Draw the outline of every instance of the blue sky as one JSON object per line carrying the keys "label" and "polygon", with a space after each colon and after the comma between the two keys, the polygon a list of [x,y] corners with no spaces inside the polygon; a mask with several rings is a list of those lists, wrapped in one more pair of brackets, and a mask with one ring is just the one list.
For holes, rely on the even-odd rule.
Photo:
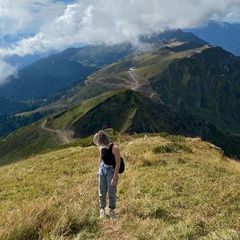
{"label": "blue sky", "polygon": [[14,38],[20,34],[31,33],[31,35],[18,40],[9,46],[4,45],[0,45],[0,84],[3,83],[7,76],[12,73],[16,73],[16,66],[9,66],[4,60],[7,56],[11,56],[15,55],[22,56],[55,50],[59,51],[73,45],[80,44],[109,43],[109,44],[120,43],[126,41],[130,41],[136,44],[138,43],[138,36],[141,34],[150,34],[153,32],[159,32],[166,28],[187,28],[205,25],[208,19],[222,20],[230,22],[240,22],[240,0],[73,0],[20,0],[16,1],[8,0],[0,0],[0,42],[7,35]]}

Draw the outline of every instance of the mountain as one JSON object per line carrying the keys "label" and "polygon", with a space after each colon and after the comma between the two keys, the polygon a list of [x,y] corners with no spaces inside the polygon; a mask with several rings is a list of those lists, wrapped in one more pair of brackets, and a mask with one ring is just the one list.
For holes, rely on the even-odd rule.
{"label": "mountain", "polygon": [[[95,71],[99,68],[112,63],[122,60],[130,54],[135,56],[147,50],[145,49],[141,49],[126,43],[116,45],[96,45],[77,48],[70,48],[60,53],[51,55],[36,62],[22,69],[18,73],[18,78],[11,77],[7,83],[0,87],[0,96],[2,97],[26,99],[35,98],[44,98],[55,91],[57,91],[69,86],[75,82],[84,80],[86,76]],[[145,42],[152,43],[162,39],[165,43],[173,41],[181,41],[189,38],[193,39],[196,43],[204,45],[206,43],[191,34],[185,33],[180,30],[170,31],[157,35],[152,36],[144,39]]]}
{"label": "mountain", "polygon": [[[32,111],[16,114],[20,117],[35,114],[45,114],[49,111],[48,115],[25,126],[0,139],[0,180],[1,184],[0,239],[10,240],[15,239],[172,239],[239,239],[239,163],[225,156],[228,155],[240,159],[240,139],[215,127],[209,121],[218,120],[215,124],[222,127],[225,119],[237,130],[239,93],[239,60],[219,47],[203,46],[199,43],[174,41],[172,37],[169,42],[161,41],[149,52],[128,55],[120,61],[115,62],[103,67],[86,78],[73,84],[66,89],[53,94],[51,101]],[[109,133],[112,141],[118,145],[126,164],[125,174],[119,176],[118,193],[118,202],[116,211],[117,225],[107,218],[102,221],[98,220],[99,212],[93,188],[97,190],[96,173],[98,167],[99,149],[92,143],[92,134],[103,128]],[[81,59],[80,66],[87,64],[95,69],[101,63],[100,52],[96,61],[92,58]],[[114,55],[109,54],[105,59],[114,59]]]}
{"label": "mountain", "polygon": [[48,57],[48,56],[53,54],[56,52],[52,52],[51,50],[51,52],[35,54],[30,54],[23,56],[16,56],[18,55],[9,56],[5,57],[4,60],[5,61],[12,66],[15,66],[19,70],[25,67],[30,65],[39,60]]}
{"label": "mountain", "polygon": [[150,79],[151,84],[158,94],[164,103],[182,108],[194,114],[201,116],[206,120],[220,129],[228,131],[232,133],[240,133],[240,60],[233,55],[219,47],[211,47],[205,49],[200,52],[185,58],[173,62],[166,68]]}
{"label": "mountain", "polygon": [[207,42],[203,40],[196,35],[191,32],[185,32],[180,29],[177,29],[173,30],[166,30],[158,34],[153,34],[149,36],[141,36],[140,39],[141,42],[146,43],[155,44],[160,42],[163,44],[167,44],[167,43],[179,41],[180,42],[192,42],[198,44],[202,46],[207,44]]}
{"label": "mountain", "polygon": [[235,138],[221,132],[214,126],[206,122],[201,118],[182,109],[177,109],[169,106],[154,102],[140,94],[131,90],[125,90],[116,93],[89,110],[72,124],[72,128],[75,137],[83,138],[93,134],[103,128],[112,128],[117,131],[123,133],[134,133],[151,132],[149,133],[166,132],[175,135],[182,135],[192,137],[198,136],[202,139],[211,142],[224,149],[227,154],[235,152],[240,155],[240,151],[237,146],[240,146],[240,139]]}
{"label": "mountain", "polygon": [[[208,45],[202,47],[192,48],[195,44],[190,42],[181,43],[176,42],[164,45],[157,50],[138,56],[133,59],[110,65],[100,70],[92,75],[93,79],[97,79],[104,84],[109,84],[111,78],[111,84],[128,86],[143,93],[148,93],[149,96],[154,95],[159,97],[160,102],[186,110],[203,118],[210,123],[223,131],[227,131],[233,134],[239,134],[240,130],[240,64],[239,58],[221,48]],[[131,85],[133,78],[138,82],[137,88]],[[125,72],[134,65],[134,69],[131,74]]]}
{"label": "mountain", "polygon": [[88,66],[84,66],[76,61],[70,59],[75,52],[75,49],[68,49],[60,53],[52,55],[46,58],[40,60],[22,69],[18,73],[18,78],[16,79],[12,78],[5,84],[0,88],[0,95],[4,97],[13,98],[27,99],[34,98],[42,98],[53,92],[61,89],[85,77],[90,73],[96,70],[96,68]]}
{"label": "mountain", "polygon": [[129,45],[122,44],[124,45],[106,46],[89,46],[81,48],[70,48],[60,53],[51,55],[36,62],[22,69],[18,73],[18,78],[15,80],[13,76],[7,83],[0,87],[0,94],[2,97],[26,99],[35,98],[43,98],[54,92],[69,86],[75,82],[85,80],[86,76],[87,76],[101,66],[106,65],[119,60],[129,54],[134,49]]}
{"label": "mountain", "polygon": [[[239,139],[228,133],[239,134],[239,59],[233,55],[220,48],[189,41],[181,42],[173,35],[168,40],[159,41],[144,50],[136,52],[127,44],[123,46],[89,46],[89,56],[85,48],[78,49],[72,48],[58,55],[52,55],[51,59],[61,56],[82,66],[87,66],[98,70],[73,84],[66,89],[58,92],[55,100],[45,102],[44,106],[28,113],[23,114],[37,120],[42,116],[46,116],[47,122],[42,119],[5,137],[0,144],[2,151],[0,156],[3,162],[23,158],[35,153],[61,145],[62,139],[58,136],[62,131],[66,134],[73,134],[75,141],[86,137],[103,128],[109,127],[121,133],[146,132],[165,132],[193,137],[198,136],[207,141],[211,142],[224,149],[226,154],[239,156]],[[115,62],[105,66],[99,66],[108,61]],[[117,93],[116,89],[131,89],[121,91]],[[123,49],[127,49],[125,53],[121,55]]]}
{"label": "mountain", "polygon": [[[9,127],[6,127],[5,124],[12,114],[26,111],[41,106],[49,109],[49,103],[54,102],[60,98],[59,102],[49,111],[54,111],[60,107],[65,107],[94,96],[103,92],[109,89],[119,88],[120,85],[114,86],[104,85],[100,82],[94,81],[88,81],[87,88],[84,82],[87,75],[94,71],[114,62],[121,62],[125,59],[130,59],[129,63],[125,64],[126,72],[132,65],[132,60],[137,56],[142,54],[147,51],[151,51],[170,42],[191,39],[197,42],[189,42],[179,48],[179,51],[201,46],[204,42],[191,34],[184,33],[180,30],[169,31],[156,35],[145,37],[141,40],[146,43],[138,47],[126,43],[118,45],[97,45],[78,48],[70,48],[58,54],[54,54],[48,57],[42,59],[20,70],[17,79],[12,78],[10,82],[0,87],[1,102],[5,102],[0,107],[0,114],[6,115],[4,121],[4,126],[0,126],[0,136],[6,135],[10,129],[15,129],[15,127],[11,126],[11,122],[8,122]],[[18,126],[23,126],[27,122],[25,114],[22,125],[19,121]],[[123,81],[120,78],[116,81]]]}
{"label": "mountain", "polygon": [[[4,59],[7,63],[20,69],[27,66],[40,59],[48,56],[55,53],[57,53],[53,51],[49,51],[51,52],[40,53],[30,54],[23,56],[13,55],[5,57]],[[6,35],[1,37],[0,40],[0,44],[1,48],[10,48],[18,43],[24,39],[30,38],[34,36],[36,34],[32,33],[29,33],[25,34],[20,34],[12,36],[10,35]]]}
{"label": "mountain", "polygon": [[158,103],[155,103],[147,97],[135,91],[129,90],[118,90],[116,91],[107,92],[85,101],[72,107],[53,114],[49,115],[46,120],[42,119],[15,132],[4,138],[0,143],[1,152],[0,153],[0,165],[16,161],[22,158],[45,151],[66,143],[64,139],[68,138],[68,142],[75,142],[89,137],[101,129],[110,128],[121,134],[127,133],[131,134],[142,133],[160,133],[164,132],[170,134],[192,137],[200,137],[203,141],[208,141],[223,149],[226,155],[233,156],[237,158],[240,157],[240,139],[229,134],[221,132],[214,126],[208,123],[202,118],[192,114],[182,109],[179,109]]}
{"label": "mountain", "polygon": [[202,27],[196,28],[184,29],[183,31],[191,32],[192,33],[202,39],[210,43],[210,44],[219,46],[230,52],[236,56],[240,56],[240,24],[238,23],[231,23],[215,21],[209,21],[207,25]]}

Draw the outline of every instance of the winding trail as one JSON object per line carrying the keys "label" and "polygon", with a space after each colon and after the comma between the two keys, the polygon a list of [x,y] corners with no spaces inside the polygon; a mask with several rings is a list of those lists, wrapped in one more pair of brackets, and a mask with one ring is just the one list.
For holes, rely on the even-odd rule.
{"label": "winding trail", "polygon": [[67,144],[71,142],[60,130],[56,130],[49,128],[46,127],[47,120],[46,118],[42,124],[41,123],[41,128],[46,131],[57,133],[57,134],[64,144]]}
{"label": "winding trail", "polygon": [[135,82],[135,86],[131,88],[134,91],[140,92],[141,93],[150,98],[150,99],[154,97],[154,95],[156,99],[158,99],[162,104],[162,102],[158,95],[152,88],[147,78],[143,78],[145,77],[139,75],[132,69],[133,70],[129,70],[129,72],[131,79]]}
{"label": "winding trail", "polygon": [[[131,79],[132,80],[131,82],[128,86],[123,84],[115,84],[121,87],[123,87],[128,88],[132,90],[140,93],[151,99],[154,98],[155,100],[156,101],[161,103],[164,104],[157,93],[152,88],[149,81],[146,77],[140,75],[134,70],[138,70],[135,68],[130,68],[128,71],[130,78],[127,79],[119,78],[120,79],[128,81]],[[113,87],[114,83],[107,83],[105,82],[101,79],[96,78],[88,77],[86,81],[84,82],[86,83],[89,81],[94,80],[94,81],[103,85],[107,87]]]}
{"label": "winding trail", "polygon": [[135,86],[131,88],[133,91],[137,91],[135,90],[140,87],[139,80],[138,82],[136,78],[137,78],[136,72],[135,74],[134,70],[129,70],[129,73],[131,77],[135,82]]}

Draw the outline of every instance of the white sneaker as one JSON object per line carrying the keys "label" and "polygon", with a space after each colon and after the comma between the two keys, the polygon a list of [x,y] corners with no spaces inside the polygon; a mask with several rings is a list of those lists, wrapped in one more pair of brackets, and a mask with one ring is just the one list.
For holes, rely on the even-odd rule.
{"label": "white sneaker", "polygon": [[110,219],[115,219],[115,213],[113,209],[110,209],[109,214]]}
{"label": "white sneaker", "polygon": [[101,208],[100,211],[100,218],[105,218],[105,209]]}

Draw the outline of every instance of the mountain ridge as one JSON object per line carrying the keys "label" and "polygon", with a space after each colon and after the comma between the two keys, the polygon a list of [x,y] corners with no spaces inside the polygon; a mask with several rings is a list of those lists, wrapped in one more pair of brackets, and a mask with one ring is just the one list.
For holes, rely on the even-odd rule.
{"label": "mountain ridge", "polygon": [[195,28],[183,29],[183,31],[188,32],[190,32],[213,45],[219,46],[230,52],[236,56],[240,56],[240,39],[239,35],[240,31],[240,24],[238,23],[231,23],[220,21],[215,21],[211,20],[205,25],[201,27]]}
{"label": "mountain ridge", "polygon": [[129,90],[117,90],[102,94],[74,106],[70,108],[51,115],[23,128],[22,128],[0,141],[0,165],[17,161],[36,154],[53,149],[59,146],[65,147],[66,141],[62,137],[67,134],[71,143],[66,146],[76,146],[80,145],[85,141],[88,145],[92,145],[92,136],[101,129],[112,129],[119,134],[129,134],[133,135],[137,133],[163,133],[188,137],[199,137],[204,141],[211,142],[223,150],[225,154],[236,158],[240,158],[240,149],[237,147],[240,143],[240,139],[229,134],[222,132],[212,125],[207,122],[203,119],[184,110],[154,102],[147,97],[135,91]]}
{"label": "mountain ridge", "polygon": [[[77,48],[70,48],[37,61],[32,64],[21,69],[18,74],[18,79],[10,78],[7,83],[0,87],[0,95],[4,97],[19,98],[27,99],[28,98],[44,98],[49,94],[69,86],[73,83],[79,81],[83,81],[85,77],[99,68],[104,66],[121,60],[133,53],[137,55],[140,50],[140,52],[145,50],[127,43],[116,45],[93,45]],[[170,41],[168,42],[184,39],[184,41],[189,38],[189,34],[183,32],[180,30],[173,30],[161,33],[161,34],[145,37],[145,43],[147,40],[157,43],[157,45],[161,44],[161,39],[165,38],[164,42]],[[192,39],[199,44],[203,45],[206,43],[192,34],[190,34]]]}
{"label": "mountain ridge", "polygon": [[[240,132],[239,124],[240,122],[239,114],[240,106],[240,101],[239,97],[240,91],[240,62],[238,58],[219,47],[215,47],[211,48],[208,48],[202,51],[202,54],[196,54],[188,58],[182,59],[171,64],[159,75],[151,79],[153,87],[159,94],[160,98],[167,104],[178,106],[201,116],[224,131],[225,130],[232,132]],[[194,67],[198,65],[198,70]]]}
{"label": "mountain ridge", "polygon": [[[44,118],[18,131],[11,136],[4,138],[1,144],[2,152],[0,158],[5,159],[23,158],[31,154],[60,146],[62,142],[57,135],[57,131],[73,131],[78,142],[81,137],[87,137],[102,128],[109,127],[122,133],[145,132],[165,132],[190,136],[200,136],[207,141],[212,141],[217,145],[225,150],[226,154],[238,156],[239,143],[237,138],[226,132],[219,113],[226,115],[229,127],[237,133],[238,129],[236,114],[238,110],[238,77],[239,71],[236,67],[239,63],[239,59],[220,48],[191,42],[179,42],[171,36],[168,43],[158,42],[151,51],[135,55],[128,55],[124,58],[107,66],[103,66],[85,79],[78,81],[62,94],[60,91],[53,102],[46,100],[45,105],[40,108],[28,113],[23,113],[22,116],[26,116],[40,112]],[[217,91],[221,88],[220,97],[225,96],[221,93],[227,85],[209,88],[204,81],[211,82],[211,78],[216,82],[224,73],[230,82],[236,81],[234,90],[236,94],[231,96],[232,86],[227,93],[228,97],[232,96],[236,105],[226,110],[231,112],[221,112],[227,105],[229,99],[222,104],[217,103],[218,109],[214,104],[215,99],[207,98],[212,88]],[[207,111],[205,115],[199,113],[198,101],[199,91],[204,98],[202,102],[210,102],[213,107],[206,110],[210,111],[216,109],[216,115],[210,116]],[[78,50],[73,48],[65,51],[61,56],[76,62]],[[120,46],[116,52],[115,45],[109,58],[109,46],[105,52],[106,59],[111,59],[117,53],[115,60],[120,57],[118,50],[122,51]],[[54,129],[52,134],[41,129],[41,124],[47,118],[47,128]],[[92,56],[86,59],[86,48],[82,60],[88,64],[93,64]],[[101,56],[101,48],[99,47],[97,56]],[[17,157],[13,156],[9,152],[18,153]],[[154,102],[144,96],[151,97]],[[55,54],[51,59],[58,58]],[[192,104],[192,108],[185,107]],[[205,90],[201,93],[198,89]],[[100,63],[99,58],[95,61]],[[108,92],[118,90],[114,93]],[[105,114],[110,111],[110,115]]]}

